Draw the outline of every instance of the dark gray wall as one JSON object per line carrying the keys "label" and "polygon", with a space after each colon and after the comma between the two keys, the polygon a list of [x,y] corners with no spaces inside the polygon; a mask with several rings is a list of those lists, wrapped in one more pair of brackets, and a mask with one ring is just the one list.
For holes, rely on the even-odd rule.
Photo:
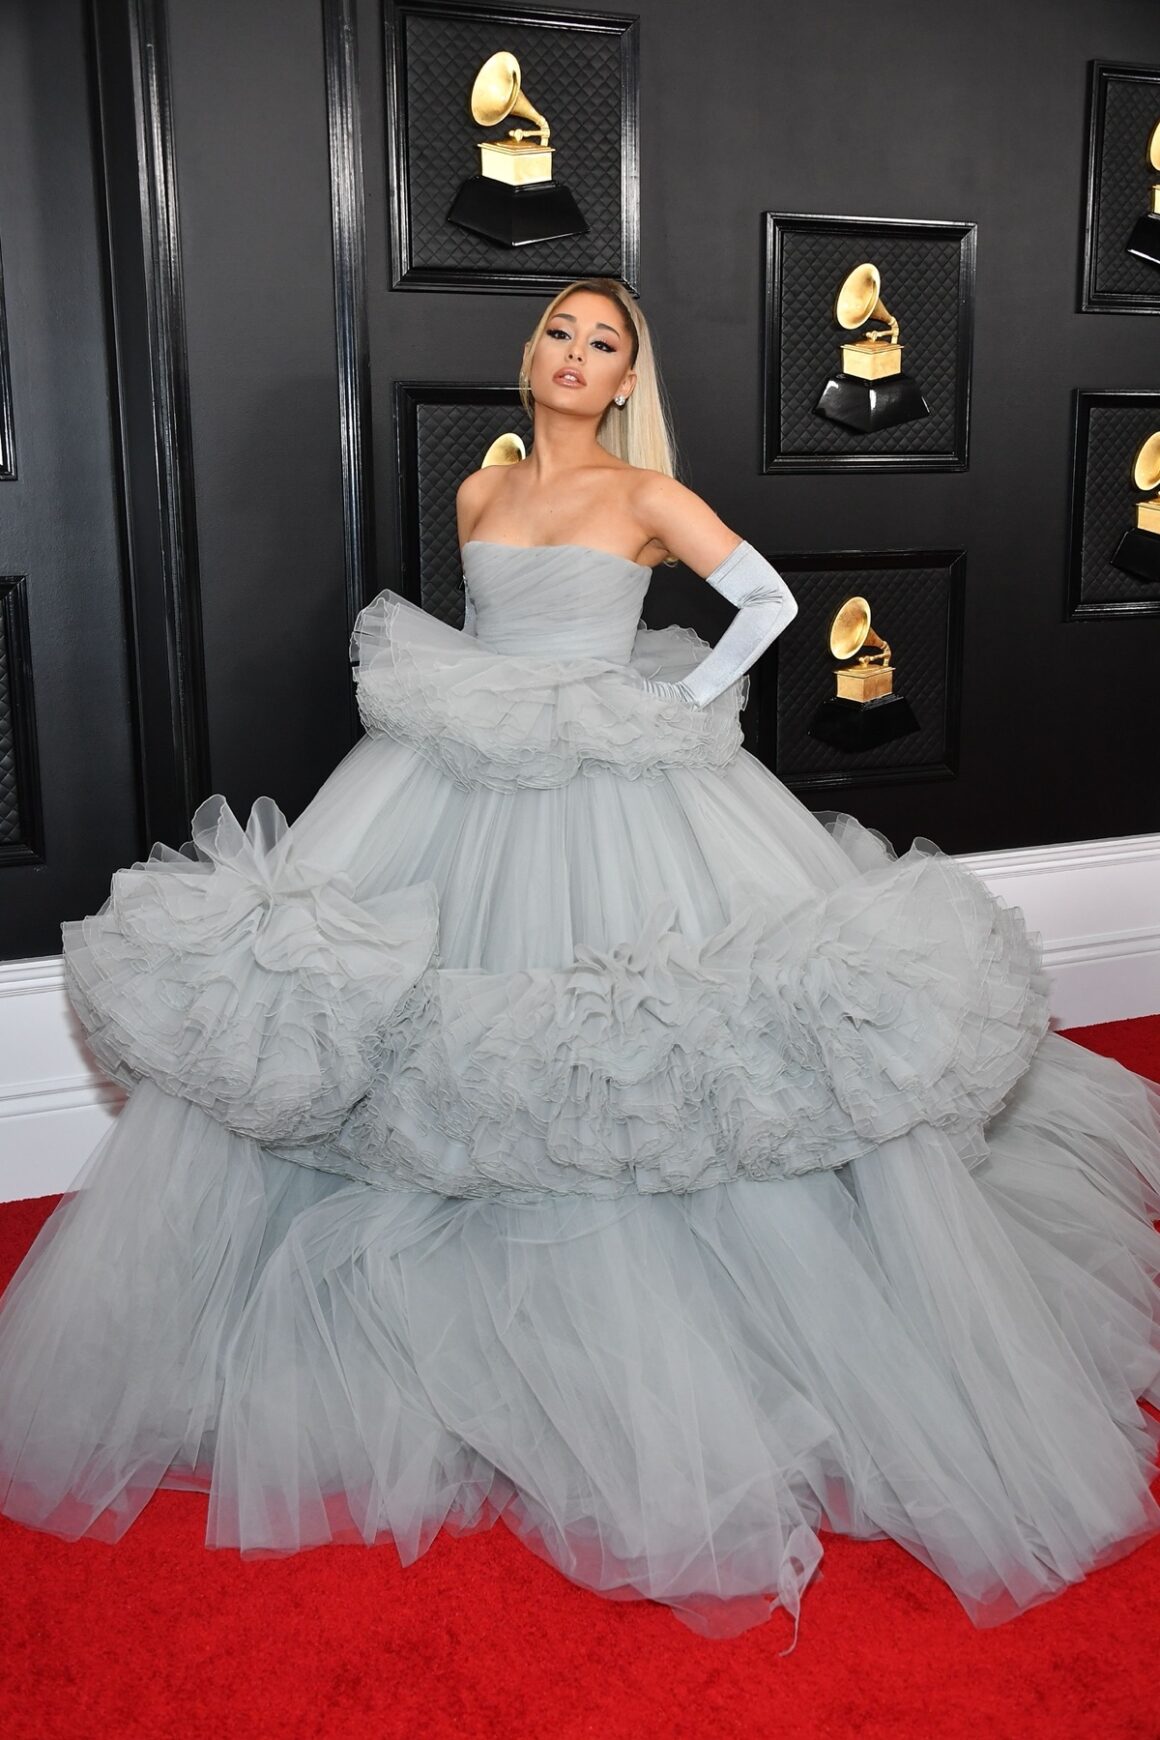
{"label": "dark gray wall", "polygon": [[341,482],[322,11],[318,0],[170,0],[170,57],[183,257],[212,784],[245,812],[263,791],[297,811],[348,744],[350,671],[343,619]]}
{"label": "dark gray wall", "polygon": [[[689,482],[744,536],[768,552],[963,546],[968,550],[960,774],[956,780],[805,793],[813,807],[845,807],[905,846],[919,832],[956,852],[1160,829],[1152,724],[1160,620],[1062,621],[1073,387],[1160,387],[1160,325],[1154,317],[1076,313],[1089,59],[1160,62],[1160,14],[1153,0],[979,0],[969,13],[904,0],[869,15],[859,0],[790,4],[769,0],[641,0],[642,302],[656,331]],[[327,97],[328,0],[167,0],[191,431],[188,445],[199,552],[209,789],[223,791],[240,815],[264,791],[295,815],[352,742]],[[961,474],[763,475],[759,470],[762,211],[976,221],[979,227],[970,471]],[[378,0],[351,0],[358,33],[369,373],[368,435],[377,562],[364,591],[398,581],[392,386],[395,380],[511,381],[540,300],[528,296],[391,291],[386,215],[382,25]],[[46,775],[60,793],[81,786],[72,823],[49,830],[57,865],[90,861],[104,879],[126,856],[121,834],[94,831],[90,743],[78,743],[68,765],[53,741]],[[649,621],[684,620],[715,636],[730,613],[699,581],[659,574],[647,602]],[[0,232],[9,271],[48,194],[41,175],[6,178]],[[100,382],[77,380],[80,398],[49,437],[99,455],[87,432],[109,414]],[[44,95],[44,133],[78,97],[77,47],[62,55]],[[92,305],[62,321],[62,357],[77,368],[98,354]],[[91,584],[76,567],[57,614],[62,634],[81,635],[94,608]],[[106,634],[91,684],[126,717],[118,662]],[[95,207],[66,208],[56,245],[92,250]],[[53,619],[34,621],[37,684],[50,696]],[[77,901],[62,881],[50,921],[40,912],[39,947],[55,949],[54,926]],[[133,808],[124,731],[113,743],[117,804]],[[29,353],[22,393],[42,391],[53,363]],[[1,871],[3,898],[22,900],[34,871]],[[79,473],[68,510],[100,525]],[[41,730],[57,731],[50,697]]]}
{"label": "dark gray wall", "polygon": [[19,717],[0,716],[0,741],[16,733],[34,741],[34,764],[21,776],[18,800],[26,823],[40,810],[36,856],[0,863],[0,960],[60,951],[60,919],[93,910],[106,898],[111,870],[134,857],[138,839],[131,686],[117,514],[116,432],[108,369],[108,304],[103,266],[101,197],[94,166],[89,43],[82,0],[40,0],[40,4],[0,6],[0,224],[11,373],[17,476],[0,482],[0,575],[24,575],[23,600],[32,670],[31,692],[19,701]]}

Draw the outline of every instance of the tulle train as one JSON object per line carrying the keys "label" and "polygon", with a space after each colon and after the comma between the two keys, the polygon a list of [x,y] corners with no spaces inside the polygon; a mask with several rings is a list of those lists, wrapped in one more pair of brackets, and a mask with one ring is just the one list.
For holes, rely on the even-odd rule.
{"label": "tulle train", "polygon": [[136,1090],[69,1201],[48,1223],[0,1313],[0,1381],[24,1403],[0,1417],[6,1513],[66,1535],[117,1539],[159,1484],[208,1489],[207,1544],[252,1553],[289,1552],[330,1541],[392,1541],[407,1563],[444,1527],[481,1527],[498,1517],[571,1578],[606,1595],[648,1595],[706,1634],[729,1635],[782,1606],[793,1615],[821,1556],[820,1528],[895,1538],[947,1581],[977,1623],[990,1623],[1037,1602],[1160,1527],[1148,1482],[1156,1435],[1134,1398],[1160,1399],[1159,1238],[1147,1220],[1160,1210],[1160,1091],[1051,1034],[1019,1100],[992,1121],[989,1159],[968,1173],[949,1141],[930,1128],[891,1139],[850,1169],[614,1201],[549,1196],[536,1203],[459,1200],[420,1190],[377,1191],[271,1160],[258,1145],[147,1082]]}

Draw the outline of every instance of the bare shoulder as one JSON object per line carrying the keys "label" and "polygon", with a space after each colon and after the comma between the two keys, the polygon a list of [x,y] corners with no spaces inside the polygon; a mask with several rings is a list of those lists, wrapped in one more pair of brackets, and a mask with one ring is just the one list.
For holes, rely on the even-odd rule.
{"label": "bare shoulder", "polygon": [[741,540],[703,499],[676,479],[659,472],[640,469],[634,482],[634,506],[642,524],[659,543],[702,575],[709,573]]}
{"label": "bare shoulder", "polygon": [[466,476],[459,485],[456,496],[457,527],[461,544],[468,541],[474,526],[493,497],[498,483],[505,468],[497,466],[480,468]]}
{"label": "bare shoulder", "polygon": [[478,469],[467,475],[461,482],[457,491],[457,506],[473,509],[482,507],[493,491],[500,468],[493,466]]}

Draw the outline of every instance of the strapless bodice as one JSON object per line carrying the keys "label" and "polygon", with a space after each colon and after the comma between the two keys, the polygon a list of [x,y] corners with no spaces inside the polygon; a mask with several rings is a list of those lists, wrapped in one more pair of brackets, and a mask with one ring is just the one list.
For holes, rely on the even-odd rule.
{"label": "strapless bodice", "polygon": [[673,691],[709,648],[693,631],[678,624],[651,630],[639,617],[653,570],[619,554],[575,545],[516,546],[473,540],[463,546],[464,574],[475,615],[473,626],[457,629],[388,588],[361,610],[351,640],[360,715],[368,733],[384,733],[414,745],[466,789],[482,783],[504,790],[565,784],[583,771],[610,770],[629,778],[658,778],[675,767],[725,767],[742,748],[739,712],[747,698],[747,675],[702,709]]}
{"label": "strapless bodice", "polygon": [[461,551],[465,578],[476,613],[475,636],[479,644],[496,652],[603,658],[615,662],[628,662],[653,570],[618,554],[575,545],[516,546],[471,539]]}

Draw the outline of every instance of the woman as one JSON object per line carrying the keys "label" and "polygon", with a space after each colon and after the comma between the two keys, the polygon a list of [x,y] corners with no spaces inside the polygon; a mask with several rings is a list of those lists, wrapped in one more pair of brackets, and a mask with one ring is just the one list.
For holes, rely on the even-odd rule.
{"label": "woman", "polygon": [[[848,815],[813,816],[740,743],[748,668],[795,612],[782,578],[673,476],[645,319],[617,284],[575,284],[553,299],[525,352],[523,385],[536,433],[526,461],[469,476],[458,495],[468,615],[461,633],[387,590],[361,613],[352,645],[366,732],[291,829],[264,799],[244,833],[220,798],[197,811],[192,856],[165,849],[118,875],[101,913],[63,926],[68,986],[102,1065],[132,1091],[121,1116],[35,1244],[0,1306],[0,1495],[7,1514],[36,1527],[115,1540],[159,1485],[208,1490],[207,1544],[258,1553],[390,1537],[408,1562],[438,1533],[503,1520],[569,1577],[608,1596],[651,1596],[710,1636],[762,1622],[779,1602],[794,1616],[821,1555],[820,1528],[896,1539],[946,1580],[977,1623],[1006,1618],[1116,1556],[1160,1524],[1148,1486],[1156,1433],[1135,1398],[1159,1399],[1160,1089],[1050,1032],[1038,938],[974,876],[922,839],[902,855]],[[679,556],[739,607],[717,646],[638,622],[655,565]]]}

